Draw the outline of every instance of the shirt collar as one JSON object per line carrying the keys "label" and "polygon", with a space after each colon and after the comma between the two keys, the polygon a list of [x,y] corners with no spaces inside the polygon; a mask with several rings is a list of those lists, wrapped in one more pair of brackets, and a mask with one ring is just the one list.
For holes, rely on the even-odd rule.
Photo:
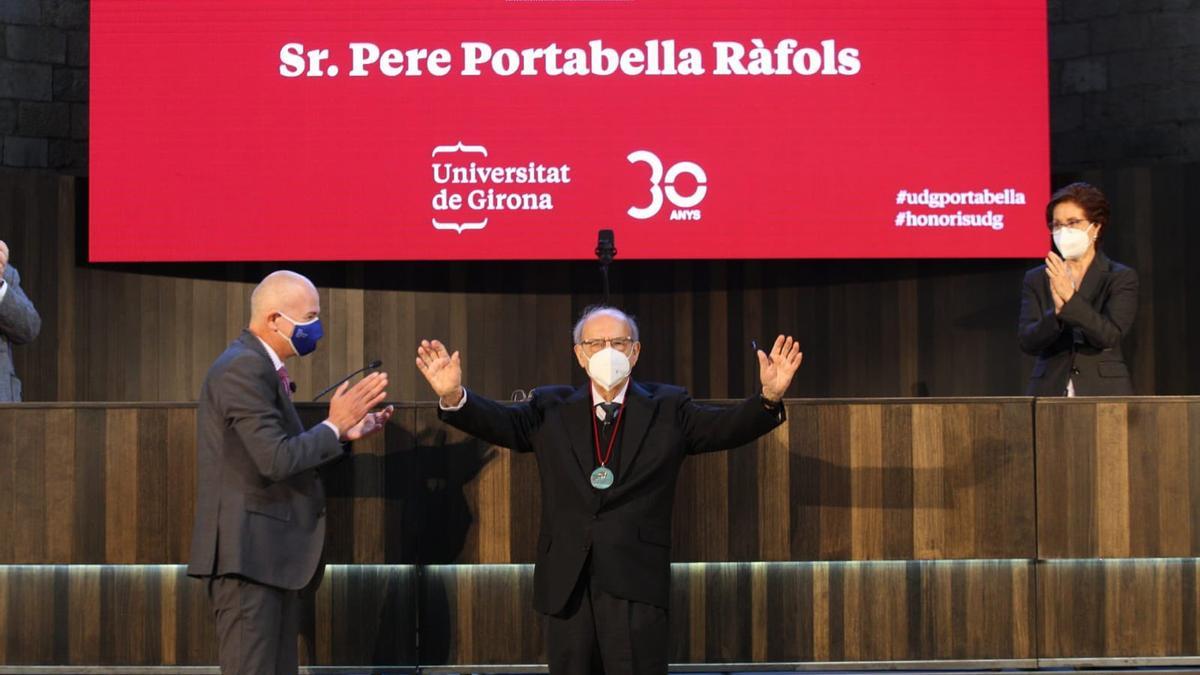
{"label": "shirt collar", "polygon": [[[612,401],[615,403],[624,405],[623,404],[630,381],[628,377]],[[591,387],[593,408],[599,404],[606,401],[592,382]]]}
{"label": "shirt collar", "polygon": [[262,344],[271,360],[275,370],[277,371],[284,367],[284,363],[268,343],[260,337],[255,334],[255,338]]}

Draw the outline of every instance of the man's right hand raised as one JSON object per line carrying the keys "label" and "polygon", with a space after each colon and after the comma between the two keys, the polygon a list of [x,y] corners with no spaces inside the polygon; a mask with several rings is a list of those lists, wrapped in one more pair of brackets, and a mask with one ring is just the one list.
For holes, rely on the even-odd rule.
{"label": "man's right hand raised", "polygon": [[388,381],[386,373],[376,372],[368,375],[352,386],[347,382],[338,387],[330,400],[328,420],[338,428],[344,440],[347,433],[356,425],[375,407],[386,399],[386,388]]}
{"label": "man's right hand raised", "polygon": [[463,398],[461,358],[458,350],[451,354],[441,342],[436,340],[423,340],[417,350],[416,365],[428,382],[444,407],[455,407]]}

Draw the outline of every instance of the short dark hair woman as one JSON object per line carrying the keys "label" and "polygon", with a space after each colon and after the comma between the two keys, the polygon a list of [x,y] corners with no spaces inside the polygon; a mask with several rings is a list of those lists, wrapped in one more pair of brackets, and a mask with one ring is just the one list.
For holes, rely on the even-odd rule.
{"label": "short dark hair woman", "polygon": [[1025,273],[1019,324],[1019,344],[1023,351],[1037,357],[1027,388],[1028,395],[1057,396],[1131,395],[1134,390],[1120,345],[1133,326],[1138,304],[1138,280],[1135,270],[1109,259],[1097,246],[1108,226],[1110,208],[1103,192],[1091,185],[1077,181],[1056,191],[1046,207],[1047,224],[1052,234],[1053,247],[1042,265]]}

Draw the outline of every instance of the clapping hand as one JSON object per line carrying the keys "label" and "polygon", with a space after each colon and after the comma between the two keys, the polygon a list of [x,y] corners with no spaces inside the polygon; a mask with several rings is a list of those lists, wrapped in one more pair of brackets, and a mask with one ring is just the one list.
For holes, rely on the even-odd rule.
{"label": "clapping hand", "polygon": [[345,440],[350,441],[356,441],[374,434],[382,430],[386,425],[394,410],[394,406],[389,405],[381,411],[376,413],[367,413],[362,420],[345,432]]}
{"label": "clapping hand", "polygon": [[1055,314],[1060,313],[1063,306],[1075,294],[1075,286],[1066,263],[1055,252],[1050,252],[1045,260],[1046,266],[1046,272],[1049,279],[1050,290],[1055,304]]}
{"label": "clapping hand", "polygon": [[9,249],[6,243],[2,240],[0,240],[0,279],[2,279],[9,259]]}
{"label": "clapping hand", "polygon": [[444,406],[456,406],[462,399],[462,372],[460,352],[456,351],[451,355],[441,342],[436,340],[423,340],[417,350],[416,365]]}
{"label": "clapping hand", "polygon": [[799,343],[790,336],[778,335],[769,356],[761,349],[757,351],[760,368],[760,377],[763,397],[772,402],[778,401],[782,399],[802,361],[803,355],[799,347]]}
{"label": "clapping hand", "polygon": [[332,396],[329,411],[329,421],[335,425],[342,435],[341,440],[352,441],[381,430],[391,414],[390,406],[381,413],[370,413],[371,409],[386,400],[387,373],[377,372],[368,375],[352,386],[347,382],[342,383]]}

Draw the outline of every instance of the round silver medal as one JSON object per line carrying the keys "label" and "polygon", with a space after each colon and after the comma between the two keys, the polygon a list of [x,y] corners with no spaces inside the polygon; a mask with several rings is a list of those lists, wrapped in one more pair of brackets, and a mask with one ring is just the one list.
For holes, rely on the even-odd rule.
{"label": "round silver medal", "polygon": [[590,476],[590,480],[591,484],[594,488],[603,490],[611,487],[614,482],[614,477],[611,471],[604,466],[600,466],[593,471]]}

